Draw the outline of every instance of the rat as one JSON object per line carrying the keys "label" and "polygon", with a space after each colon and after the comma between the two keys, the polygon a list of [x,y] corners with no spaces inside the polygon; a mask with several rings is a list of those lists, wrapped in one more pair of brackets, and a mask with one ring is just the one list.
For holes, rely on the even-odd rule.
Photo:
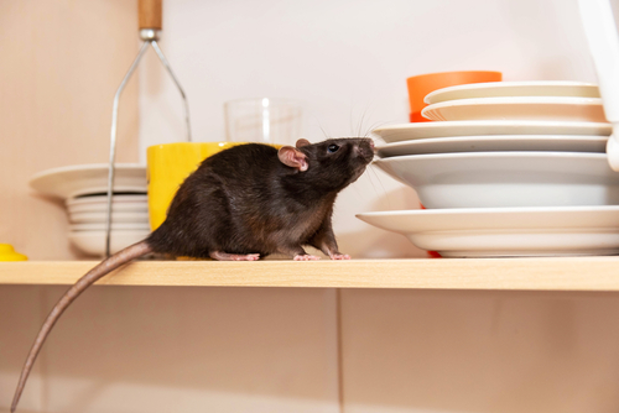
{"label": "rat", "polygon": [[104,260],[83,276],[60,298],[41,327],[22,370],[10,411],[15,411],[30,371],[41,348],[53,326],[67,307],[92,284],[118,267],[147,254],[157,254],[233,261],[254,261],[274,253],[284,254],[296,260],[316,260],[320,258],[307,253],[302,246],[307,245],[315,247],[334,260],[349,260],[349,256],[339,252],[331,222],[334,203],[339,192],[360,177],[374,157],[374,142],[368,138],[344,138],[330,139],[314,144],[303,138],[297,141],[295,146],[284,146],[279,149],[263,144],[243,144],[220,152],[208,158],[181,184],[170,205],[165,221],[145,239],[122,250]]}

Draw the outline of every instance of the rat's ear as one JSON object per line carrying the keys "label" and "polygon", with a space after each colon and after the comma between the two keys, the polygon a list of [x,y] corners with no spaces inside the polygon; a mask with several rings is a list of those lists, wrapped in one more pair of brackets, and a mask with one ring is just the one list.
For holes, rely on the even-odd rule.
{"label": "rat's ear", "polygon": [[301,139],[298,139],[295,146],[297,147],[295,148],[300,148],[311,144],[308,140],[304,138],[299,138]]}
{"label": "rat's ear", "polygon": [[305,154],[294,147],[290,146],[285,146],[280,148],[278,152],[278,157],[281,162],[286,165],[290,167],[295,168],[302,172],[308,170],[308,165]]}

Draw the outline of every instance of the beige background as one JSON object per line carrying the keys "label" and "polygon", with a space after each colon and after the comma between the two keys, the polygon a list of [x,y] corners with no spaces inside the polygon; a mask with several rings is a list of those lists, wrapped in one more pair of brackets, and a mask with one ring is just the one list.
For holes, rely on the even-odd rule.
{"label": "beige background", "polygon": [[[137,9],[134,1],[20,1],[2,0],[0,4],[0,49],[2,53],[0,71],[0,243],[9,243],[32,259],[41,260],[78,258],[84,256],[69,245],[66,234],[68,223],[62,202],[43,198],[28,187],[28,182],[34,174],[51,168],[90,163],[106,163],[109,158],[109,139],[113,97],[138,48],[136,29]],[[120,101],[117,158],[119,162],[138,162],[138,83],[135,78],[127,87]]]}
{"label": "beige background", "polygon": [[[48,340],[22,398],[20,410],[57,412],[176,411],[618,411],[618,294],[332,289],[93,287],[67,311]],[[0,5],[0,149],[0,242],[9,242],[35,260],[81,258],[66,242],[66,223],[62,204],[33,195],[26,184],[32,174],[51,167],[106,161],[113,94],[138,49],[135,1],[1,0]],[[399,74],[380,58],[367,66],[376,79],[389,79],[389,88],[358,80],[319,69],[321,90],[308,81],[312,108],[335,135],[343,125],[357,124],[363,106],[351,91],[365,89],[368,97],[377,96],[379,110],[362,124],[406,118],[403,77],[458,62],[460,66],[487,65],[499,58],[514,78],[573,78],[593,81],[590,63],[584,60],[579,28],[570,32],[570,43],[559,35],[539,38],[538,33],[560,33],[575,22],[574,2],[476,1],[472,3],[445,0],[437,3],[396,1],[379,16],[372,1],[355,10],[345,1],[333,3],[334,14],[320,12],[326,1],[308,15],[308,2],[296,9],[290,2],[266,2],[262,22],[282,16],[307,15],[310,22],[322,19],[323,31],[360,52],[347,60],[361,65],[366,52],[384,50],[398,62],[405,47],[359,32],[338,32],[338,25],[354,15],[368,24],[389,23],[401,6],[420,23],[429,40],[433,21],[450,9],[457,28],[472,27],[467,21],[486,6],[501,41],[488,50],[455,58],[435,51],[464,47],[462,43],[439,42],[435,48],[416,42],[415,57]],[[217,30],[217,25],[199,24],[185,15],[216,19],[222,14],[235,15],[221,26],[241,28],[254,18],[249,1],[220,2],[168,1],[165,50],[189,92],[198,137],[220,139],[218,109],[225,99],[238,97],[226,89],[235,85],[210,70],[227,70],[217,49],[225,46],[208,42],[201,30]],[[8,410],[21,365],[41,322],[66,287],[0,286],[0,411]],[[423,256],[402,239],[352,223],[357,210],[392,209],[416,206],[415,193],[372,172],[340,198],[336,219],[344,249],[360,256]],[[157,66],[151,54],[139,76],[146,89],[133,80],[122,99],[119,161],[138,161],[138,99],[140,103],[142,146],[154,129],[159,135],[153,139],[175,140],[176,135],[154,120],[177,122],[174,113],[180,102],[164,98],[169,91],[165,77],[147,78]],[[321,32],[306,32],[310,51],[322,45],[333,60],[342,44],[323,41]],[[239,64],[229,77],[274,72]],[[283,92],[292,86],[280,76],[282,89],[251,90],[259,94]],[[400,18],[395,37],[408,27]],[[366,50],[355,39],[373,40]],[[509,24],[492,18],[508,14]],[[477,39],[486,39],[485,32],[472,34]],[[248,78],[237,85],[256,85]],[[315,67],[312,59],[299,67]]]}
{"label": "beige background", "polygon": [[[448,411],[499,412],[611,412],[618,411],[618,294],[570,293],[385,290],[341,289],[339,301],[335,289],[277,288],[215,288],[93,287],[65,313],[43,349],[20,405],[21,411],[85,412],[212,412],[319,412]],[[0,411],[8,409],[21,364],[45,314],[65,289],[61,287],[1,286],[0,291],[0,403]]]}

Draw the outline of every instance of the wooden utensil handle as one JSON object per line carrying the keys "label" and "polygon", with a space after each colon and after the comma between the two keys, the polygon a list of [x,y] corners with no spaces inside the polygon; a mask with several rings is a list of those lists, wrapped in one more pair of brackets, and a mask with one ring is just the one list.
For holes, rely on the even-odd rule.
{"label": "wooden utensil handle", "polygon": [[138,3],[139,25],[139,29],[153,29],[162,30],[162,0],[139,0]]}

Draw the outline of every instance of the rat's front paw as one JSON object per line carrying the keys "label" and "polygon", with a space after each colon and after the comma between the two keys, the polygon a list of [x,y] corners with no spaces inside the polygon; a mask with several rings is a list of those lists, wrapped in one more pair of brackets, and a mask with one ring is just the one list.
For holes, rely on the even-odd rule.
{"label": "rat's front paw", "polygon": [[320,257],[307,254],[303,254],[305,255],[296,255],[294,258],[295,261],[303,261],[320,260]]}
{"label": "rat's front paw", "polygon": [[329,255],[332,260],[350,260],[351,258],[349,255],[345,254],[338,253],[336,254]]}

